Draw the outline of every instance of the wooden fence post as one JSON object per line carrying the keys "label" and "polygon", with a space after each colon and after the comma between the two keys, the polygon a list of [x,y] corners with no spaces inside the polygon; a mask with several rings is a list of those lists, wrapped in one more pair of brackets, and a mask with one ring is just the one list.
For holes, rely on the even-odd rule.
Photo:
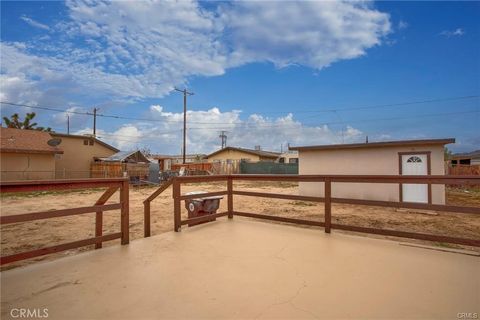
{"label": "wooden fence post", "polygon": [[328,178],[326,178],[324,184],[324,193],[325,215],[324,213],[325,219],[325,232],[330,234],[331,230],[331,180]]}
{"label": "wooden fence post", "polygon": [[227,192],[228,192],[227,196],[228,214],[228,218],[231,219],[233,218],[233,179],[230,175],[227,179]]}
{"label": "wooden fence post", "polygon": [[179,232],[181,227],[181,202],[180,198],[181,194],[181,190],[180,183],[177,178],[173,178],[173,189],[174,209],[174,230],[175,232]]}
{"label": "wooden fence post", "polygon": [[[103,234],[103,211],[98,211],[96,212],[95,221],[95,237],[101,237]],[[119,188],[120,187],[109,187],[96,202],[95,205],[104,205],[110,198]],[[103,248],[102,247],[102,243],[100,242],[95,244],[95,249]]]}
{"label": "wooden fence post", "polygon": [[122,235],[121,240],[121,244],[124,245],[129,243],[129,182],[126,178],[122,183],[122,185],[120,193],[120,200],[122,205],[121,214],[121,231]]}
{"label": "wooden fence post", "polygon": [[150,200],[149,202],[148,200],[144,202],[144,237],[150,237],[151,233],[150,228]]}

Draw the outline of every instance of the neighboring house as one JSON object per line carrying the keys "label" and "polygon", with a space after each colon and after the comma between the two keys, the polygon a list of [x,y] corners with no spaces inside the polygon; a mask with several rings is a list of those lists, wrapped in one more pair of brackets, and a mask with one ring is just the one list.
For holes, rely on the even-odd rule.
{"label": "neighboring house", "polygon": [[[158,161],[160,169],[160,171],[167,171],[172,170],[172,165],[181,164],[183,164],[183,155],[153,155],[152,157]],[[191,163],[204,162],[205,160],[206,155],[204,154],[187,154],[185,158],[185,162],[187,163]]]}
{"label": "neighboring house", "polygon": [[276,161],[276,162],[281,163],[298,163],[298,151],[292,150],[290,151],[288,151],[281,154],[280,155]]}
{"label": "neighboring house", "polygon": [[0,164],[1,168],[1,181],[22,180],[30,180],[55,179],[55,160],[57,156],[61,156],[63,152],[61,148],[48,145],[48,143],[52,138],[48,132],[33,130],[25,130],[1,127],[1,139],[0,150],[1,160]]}
{"label": "neighboring house", "polygon": [[75,135],[56,133],[51,133],[52,137],[60,138],[62,141],[60,145],[64,153],[61,157],[56,160],[56,166],[57,176],[63,176],[65,178],[90,178],[90,167],[95,158],[108,157],[118,152],[118,149],[92,136],[84,135]]}
{"label": "neighboring house", "polygon": [[[289,149],[299,151],[299,173],[304,175],[308,174],[331,175],[439,175],[445,175],[444,160],[444,145],[454,143],[456,139],[432,139],[430,140],[413,140],[366,143],[294,147]],[[404,184],[358,183],[332,183],[332,197],[373,200],[414,202],[422,203],[445,204],[445,185]],[[312,196],[324,196],[324,183],[299,182],[299,191],[301,195]]]}
{"label": "neighboring house", "polygon": [[463,165],[480,165],[480,150],[470,152],[466,153],[459,153],[451,155],[449,159],[451,165],[458,165],[456,164]]}
{"label": "neighboring house", "polygon": [[108,157],[102,158],[95,157],[95,162],[91,164],[91,177],[120,177],[125,175],[129,176],[132,181],[139,180],[147,180],[149,175],[150,160],[140,151],[136,150],[137,151],[120,151]]}
{"label": "neighboring house", "polygon": [[280,153],[272,152],[267,151],[233,147],[226,147],[216,151],[208,155],[207,156],[208,162],[219,162],[240,161],[242,160],[252,162],[266,161],[270,162],[274,162],[280,155]]}

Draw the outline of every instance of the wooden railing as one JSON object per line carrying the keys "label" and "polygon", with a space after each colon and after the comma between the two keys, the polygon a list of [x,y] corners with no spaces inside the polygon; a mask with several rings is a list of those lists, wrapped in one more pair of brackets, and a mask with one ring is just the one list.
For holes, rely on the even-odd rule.
{"label": "wooden railing", "polygon": [[150,206],[151,202],[171,186],[173,181],[173,177],[165,182],[155,191],[148,198],[143,201],[144,207],[144,237],[150,237],[151,233],[151,222],[150,218],[151,214]]}
{"label": "wooden railing", "polygon": [[[93,206],[81,207],[13,215],[0,216],[0,225],[52,218],[76,215],[95,212],[95,237],[53,246],[5,256],[0,257],[0,265],[44,255],[90,245],[95,245],[95,249],[102,248],[102,242],[121,238],[121,245],[129,244],[129,190],[128,179],[124,178],[114,178],[112,179],[97,179],[63,180],[23,181],[7,182],[1,182],[0,187],[0,193],[16,192],[58,191],[63,190],[94,188],[107,188],[106,190]],[[120,232],[111,234],[103,235],[103,211],[120,209],[121,215]],[[117,190],[120,190],[120,202],[112,204],[105,204]]]}
{"label": "wooden railing", "polygon": [[[173,178],[174,220],[174,230],[178,232],[182,226],[191,222],[200,222],[209,220],[213,217],[227,216],[232,219],[234,215],[284,222],[324,227],[326,233],[330,233],[332,229],[416,239],[473,246],[480,246],[480,239],[469,239],[419,233],[347,225],[332,223],[332,203],[415,209],[432,210],[459,213],[480,214],[480,207],[472,207],[402,202],[340,198],[333,198],[331,192],[333,183],[389,183],[401,185],[402,183],[415,184],[423,184],[474,185],[480,183],[480,176],[450,176],[432,175],[428,176],[380,175],[371,176],[357,175],[218,175],[214,176],[197,176],[177,177]],[[319,202],[324,203],[324,222],[254,213],[235,211],[233,207],[233,195]],[[202,194],[203,197],[219,195],[227,195],[228,203],[228,211],[212,215],[181,220],[181,201],[193,198],[198,198],[198,195],[181,195],[181,185],[186,183],[226,181],[227,187],[226,191],[212,192]],[[297,182],[324,182],[324,196],[322,197],[239,191],[233,189],[233,181],[273,181],[282,182],[286,181]]]}

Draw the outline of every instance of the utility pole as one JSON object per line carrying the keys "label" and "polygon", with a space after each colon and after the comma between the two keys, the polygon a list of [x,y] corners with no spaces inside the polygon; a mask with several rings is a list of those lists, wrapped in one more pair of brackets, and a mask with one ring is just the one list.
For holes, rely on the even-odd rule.
{"label": "utility pole", "polygon": [[186,89],[182,90],[175,88],[175,91],[181,92],[183,93],[184,109],[184,115],[183,134],[183,151],[182,149],[183,157],[183,164],[187,163],[186,162],[186,117],[187,97],[187,93],[188,95],[192,95],[195,93],[191,92],[188,92]]}
{"label": "utility pole", "polygon": [[222,147],[221,147],[222,149],[226,147],[227,145],[227,134],[226,136],[227,131],[224,131],[222,130],[220,135],[218,136],[221,138],[222,142]]}
{"label": "utility pole", "polygon": [[98,108],[94,108],[93,111],[93,136],[96,137],[96,121],[97,111],[100,109]]}
{"label": "utility pole", "polygon": [[69,122],[70,118],[68,113],[67,116],[67,134],[70,134],[70,120]]}

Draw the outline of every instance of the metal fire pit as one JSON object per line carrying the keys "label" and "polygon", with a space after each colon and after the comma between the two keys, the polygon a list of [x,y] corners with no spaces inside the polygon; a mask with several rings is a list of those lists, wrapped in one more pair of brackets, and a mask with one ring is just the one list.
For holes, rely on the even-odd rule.
{"label": "metal fire pit", "polygon": [[[220,201],[224,197],[222,196],[201,197],[201,195],[207,193],[206,191],[194,191],[185,194],[188,195],[199,195],[199,198],[189,199],[185,200],[185,207],[188,212],[188,219],[192,218],[214,214],[215,214],[219,207]],[[213,217],[203,222],[192,222],[188,223],[188,226],[193,226],[199,224],[217,220]]]}

